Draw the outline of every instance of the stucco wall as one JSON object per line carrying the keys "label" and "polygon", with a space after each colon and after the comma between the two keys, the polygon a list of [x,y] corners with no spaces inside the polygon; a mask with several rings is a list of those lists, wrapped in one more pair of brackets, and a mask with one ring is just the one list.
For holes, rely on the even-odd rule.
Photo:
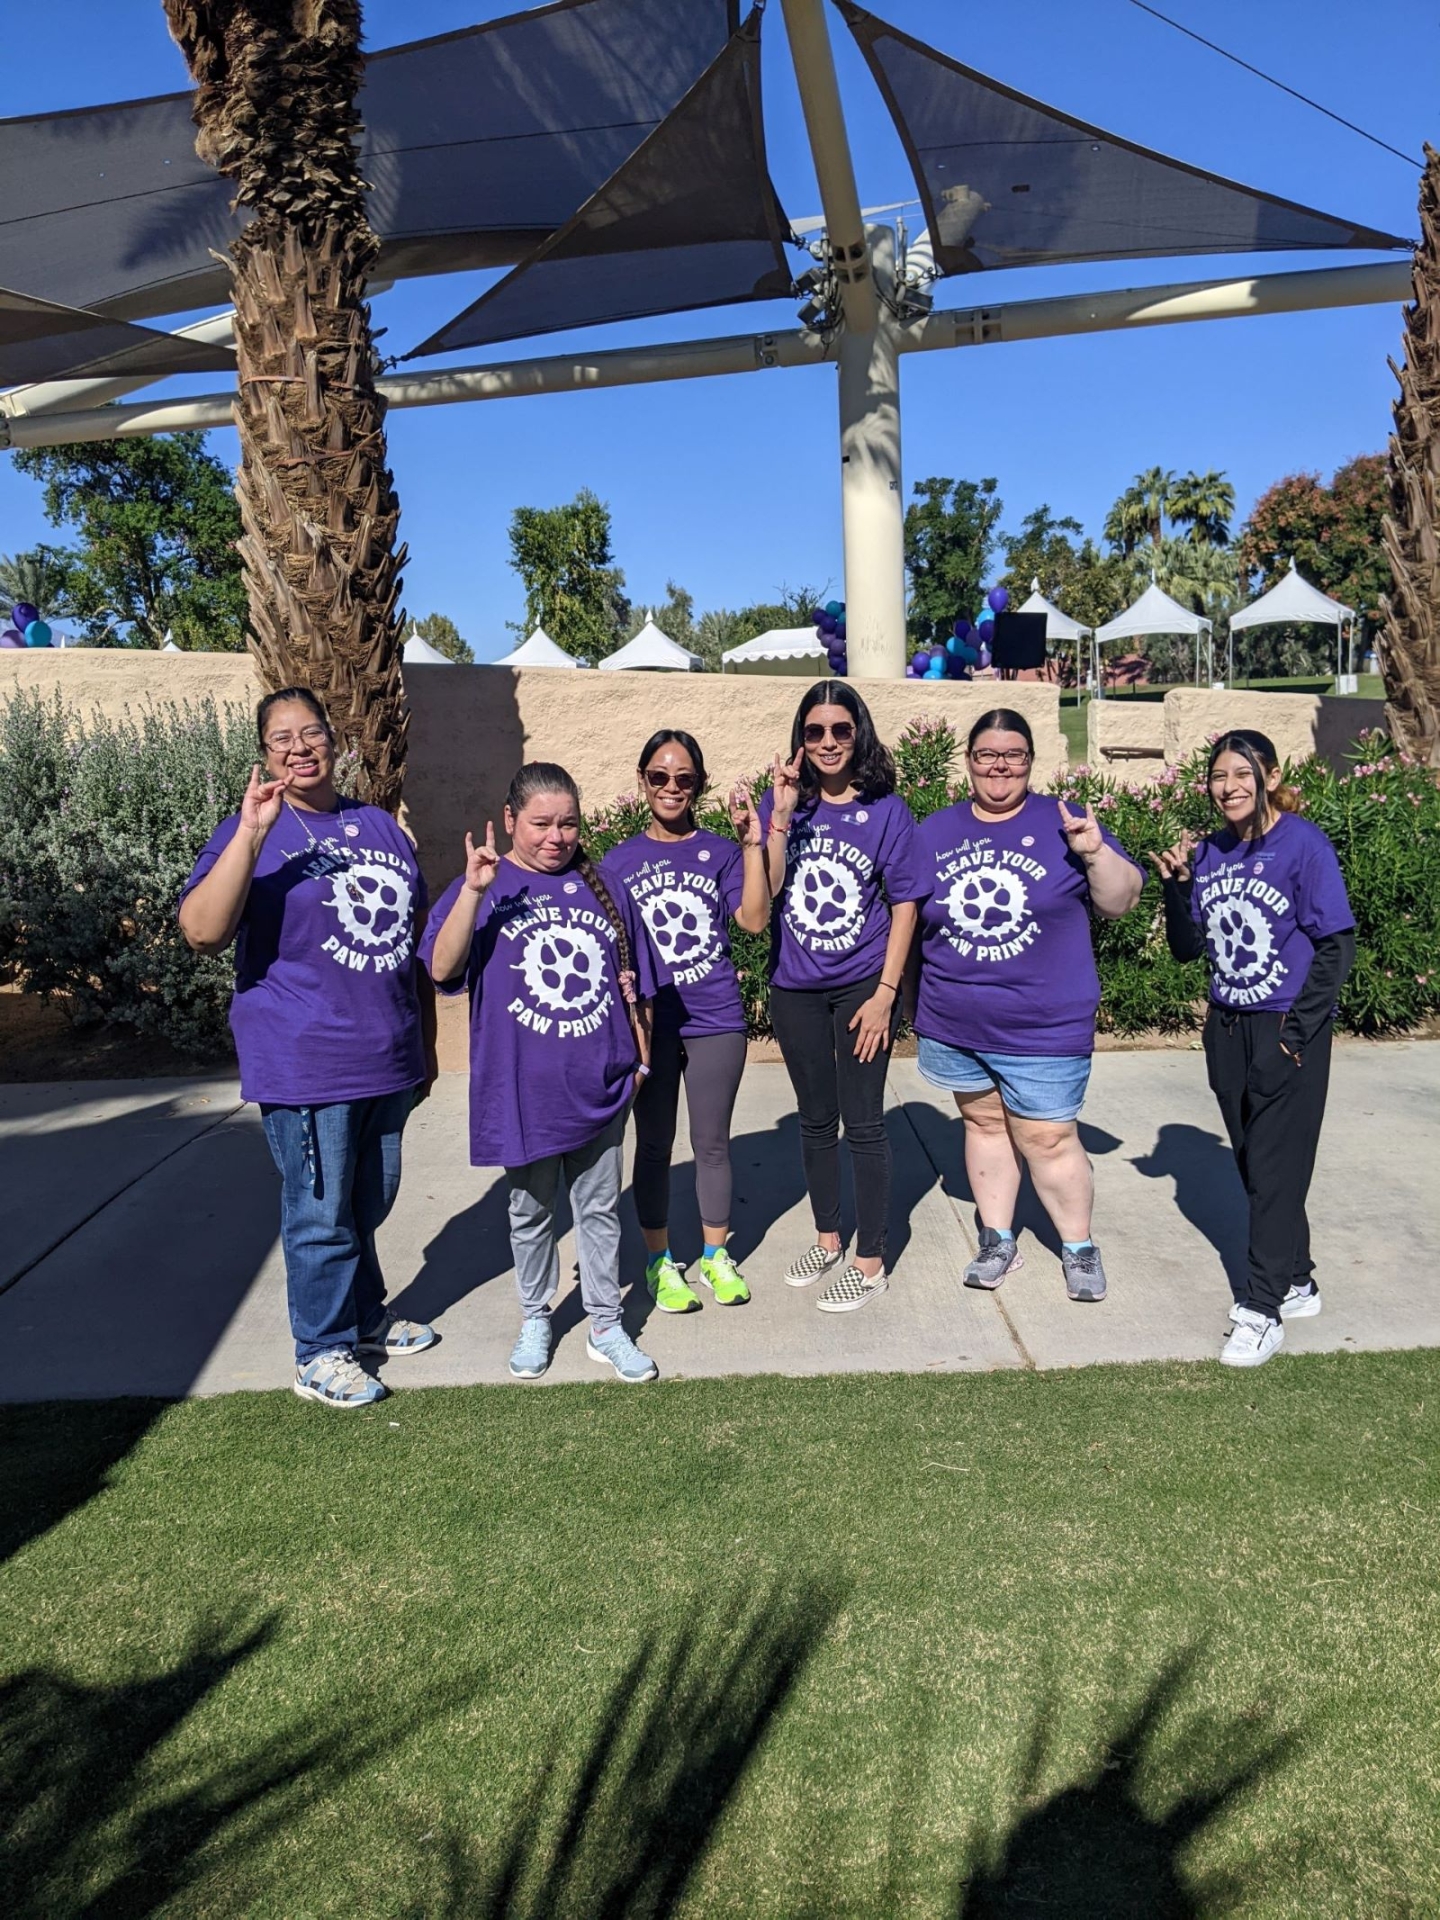
{"label": "stucco wall", "polygon": [[1211,690],[1172,690],[1164,699],[1164,759],[1169,764],[1179,764],[1221,732],[1247,727],[1263,732],[1273,741],[1282,760],[1298,760],[1317,754],[1338,767],[1359,732],[1384,727],[1384,702],[1380,700],[1238,690],[1216,692]]}
{"label": "stucco wall", "polygon": [[1086,758],[1092,769],[1113,774],[1130,782],[1155,778],[1165,766],[1165,710],[1163,701],[1126,698],[1090,699],[1086,709],[1087,743]]}

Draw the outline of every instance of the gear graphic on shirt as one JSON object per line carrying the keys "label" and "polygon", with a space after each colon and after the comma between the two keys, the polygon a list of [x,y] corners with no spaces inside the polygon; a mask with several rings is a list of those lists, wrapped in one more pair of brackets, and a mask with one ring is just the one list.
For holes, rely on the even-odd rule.
{"label": "gear graphic on shirt", "polygon": [[698,894],[685,886],[666,889],[648,899],[642,907],[642,913],[660,959],[668,968],[690,965],[708,951],[712,940],[713,925],[709,908]]}
{"label": "gear graphic on shirt", "polygon": [[409,881],[403,874],[382,865],[361,861],[332,874],[329,905],[334,909],[348,938],[357,945],[372,948],[391,947],[409,926],[413,897]]}
{"label": "gear graphic on shirt", "polygon": [[1274,941],[1270,925],[1258,907],[1242,897],[1221,900],[1207,913],[1207,934],[1220,971],[1229,981],[1242,982],[1262,971],[1274,953]]}
{"label": "gear graphic on shirt", "polygon": [[526,988],[538,1005],[559,1013],[571,1014],[583,1012],[599,999],[604,982],[605,957],[597,937],[580,925],[538,927],[528,934],[517,970],[522,972]]}
{"label": "gear graphic on shirt", "polygon": [[975,940],[1002,941],[1013,935],[1025,920],[1029,892],[1018,874],[993,866],[983,866],[956,878],[945,900],[946,910],[957,929]]}
{"label": "gear graphic on shirt", "polygon": [[858,920],[860,913],[860,889],[855,875],[844,865],[822,854],[809,854],[799,861],[789,882],[787,912],[802,930],[814,936],[832,936],[847,930]]}

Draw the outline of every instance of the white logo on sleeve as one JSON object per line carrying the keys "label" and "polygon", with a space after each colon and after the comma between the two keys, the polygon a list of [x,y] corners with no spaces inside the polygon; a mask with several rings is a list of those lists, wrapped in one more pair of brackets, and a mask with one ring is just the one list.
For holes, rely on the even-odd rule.
{"label": "white logo on sleeve", "polygon": [[682,885],[649,896],[642,904],[642,913],[660,959],[668,969],[688,968],[709,950],[714,938],[714,929],[709,908],[699,894]]}
{"label": "white logo on sleeve", "polygon": [[790,878],[787,905],[789,918],[806,934],[827,939],[840,939],[858,925],[861,915],[861,889],[855,874],[844,864],[823,854],[809,854],[798,862]]}
{"label": "white logo on sleeve", "polygon": [[1257,905],[1241,897],[1229,897],[1211,907],[1207,916],[1207,931],[1218,968],[1228,981],[1238,984],[1247,983],[1267,966],[1274,951],[1272,930],[1264,914]]}

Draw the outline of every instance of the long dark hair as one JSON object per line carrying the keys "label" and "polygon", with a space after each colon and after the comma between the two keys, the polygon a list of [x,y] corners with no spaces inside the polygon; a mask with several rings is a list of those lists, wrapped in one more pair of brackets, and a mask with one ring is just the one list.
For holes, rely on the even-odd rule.
{"label": "long dark hair", "polygon": [[1021,735],[1032,758],[1034,753],[1034,742],[1032,730],[1026,718],[1016,710],[1001,707],[989,711],[981,716],[971,728],[967,738],[967,755],[973,751],[977,740],[983,733],[991,730],[1013,732]]}
{"label": "long dark hair", "polygon": [[[1233,752],[1247,763],[1255,780],[1257,827],[1262,833],[1268,827],[1271,809],[1277,813],[1298,811],[1301,799],[1298,789],[1282,782],[1273,793],[1266,793],[1266,780],[1281,767],[1277,750],[1269,737],[1255,729],[1234,729],[1219,736],[1212,745],[1207,764],[1206,783],[1208,793],[1218,759],[1223,753]],[[1212,794],[1209,804],[1219,811]]]}
{"label": "long dark hair", "polygon": [[850,777],[861,798],[870,801],[892,794],[896,788],[896,771],[892,755],[879,739],[867,705],[844,680],[823,680],[812,685],[803,696],[793,720],[790,748],[791,758],[801,755],[799,781],[802,798],[812,798],[819,792],[819,780],[804,748],[803,732],[807,716],[817,706],[841,706],[851,717],[856,728]]}
{"label": "long dark hair", "polygon": [[[531,762],[521,766],[513,777],[506,794],[504,805],[513,817],[518,815],[531,799],[542,793],[563,793],[574,802],[578,811],[581,798],[579,787],[568,771],[557,763]],[[607,885],[583,848],[578,847],[574,867],[596,897],[616,937],[619,972],[634,973],[634,959],[626,924]]]}
{"label": "long dark hair", "polygon": [[257,738],[262,751],[266,751],[265,731],[269,716],[274,707],[282,703],[297,702],[306,706],[325,727],[333,745],[334,731],[324,705],[312,689],[300,685],[274,691],[264,696],[258,704],[256,715]]}
{"label": "long dark hair", "polygon": [[702,750],[694,737],[686,731],[672,728],[663,728],[656,731],[642,747],[637,764],[639,771],[643,774],[658,751],[665,745],[672,744],[680,746],[692,761],[696,782],[686,816],[693,831],[696,824],[696,804],[707,788],[707,774]]}

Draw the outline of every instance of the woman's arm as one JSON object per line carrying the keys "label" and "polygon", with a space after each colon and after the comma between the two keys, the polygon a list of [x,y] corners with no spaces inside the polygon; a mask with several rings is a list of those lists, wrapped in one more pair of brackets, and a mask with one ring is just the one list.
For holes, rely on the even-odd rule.
{"label": "woman's arm", "polygon": [[762,933],[768,924],[771,901],[771,890],[761,821],[748,790],[738,785],[731,794],[730,805],[731,818],[742,853],[742,894],[733,917],[742,930],[754,934]]}
{"label": "woman's arm", "polygon": [[262,847],[282,808],[288,779],[267,780],[254,768],[242,800],[236,831],[204,878],[188,893],[179,910],[178,925],[191,950],[204,954],[218,954],[228,947],[238,930]]}
{"label": "woman's arm", "polygon": [[1086,804],[1082,814],[1073,814],[1062,799],[1058,804],[1062,827],[1071,849],[1083,862],[1092,907],[1101,917],[1119,919],[1135,906],[1143,889],[1143,875],[1128,858],[1106,842],[1090,805]]}
{"label": "woman's arm", "polygon": [[1187,829],[1171,847],[1148,856],[1161,879],[1167,943],[1173,958],[1183,963],[1202,957],[1206,950],[1204,936],[1192,913],[1193,873],[1191,857],[1196,843],[1194,835]]}
{"label": "woman's arm", "polygon": [[493,823],[487,822],[486,841],[477,849],[469,832],[465,835],[466,869],[464,882],[435,940],[429,959],[429,973],[438,986],[448,986],[462,976],[468,964],[479,907],[498,870],[499,860],[495,845]]}
{"label": "woman's arm", "polygon": [[915,901],[904,901],[892,905],[890,928],[880,982],[874,994],[857,1009],[849,1024],[849,1030],[856,1033],[855,1056],[866,1063],[882,1048],[888,1049],[893,1012],[903,988],[903,978],[917,923],[918,911]]}
{"label": "woman's arm", "polygon": [[1305,1049],[1311,1045],[1329,1018],[1339,992],[1353,965],[1356,952],[1356,937],[1353,928],[1315,940],[1312,961],[1302,988],[1282,1023],[1282,1046],[1299,1061]]}

